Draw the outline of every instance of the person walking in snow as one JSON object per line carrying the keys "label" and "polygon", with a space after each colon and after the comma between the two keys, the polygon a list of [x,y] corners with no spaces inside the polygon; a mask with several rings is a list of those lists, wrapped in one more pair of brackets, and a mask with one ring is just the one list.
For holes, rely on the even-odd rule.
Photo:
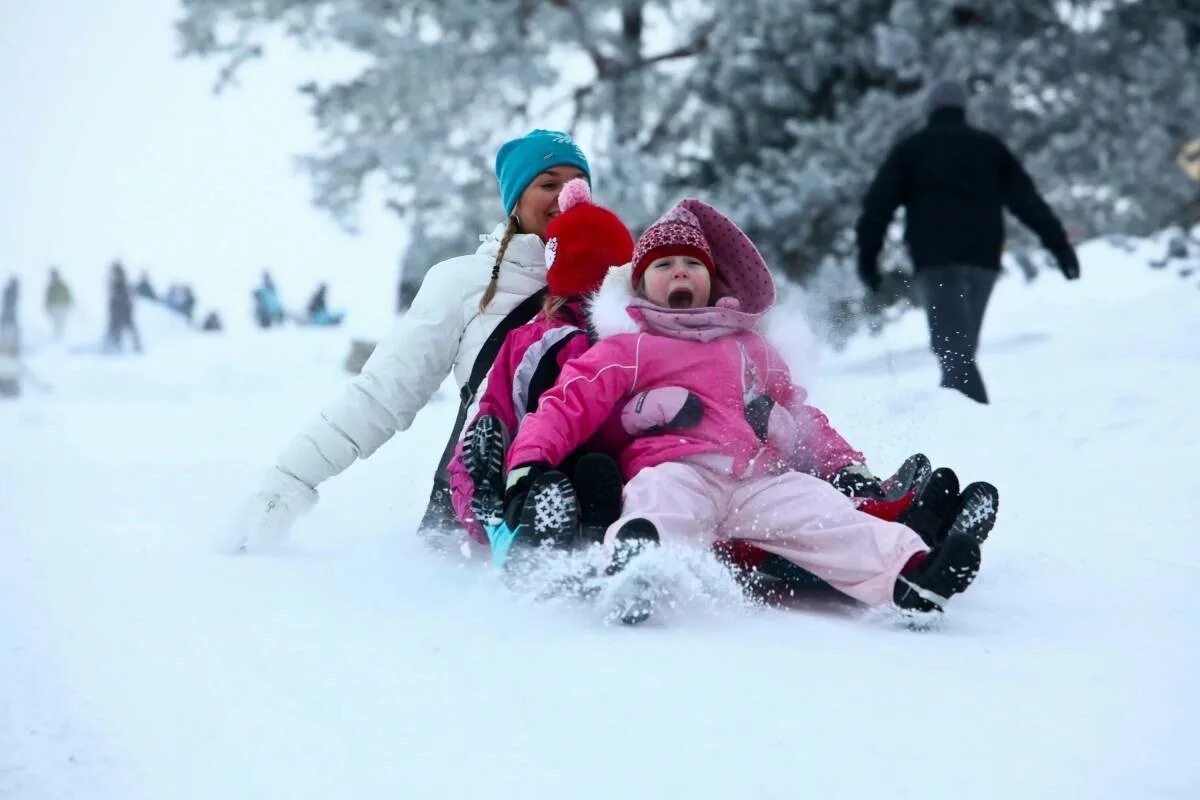
{"label": "person walking in snow", "polygon": [[557,198],[565,182],[578,177],[591,178],[586,157],[569,135],[556,131],[536,130],[502,145],[494,163],[506,219],[485,237],[475,253],[446,260],[430,268],[411,306],[344,391],[282,450],[241,516],[235,532],[240,550],[261,549],[282,538],[298,515],[318,501],[316,486],[378,449],[398,431],[406,430],[448,373],[453,373],[462,393],[459,417],[440,462],[421,528],[426,531],[460,531],[453,509],[446,466],[454,453],[467,409],[507,332],[532,318],[541,305],[546,276],[544,233],[549,222],[558,213]]}
{"label": "person walking in snow", "polygon": [[20,334],[18,318],[19,282],[14,275],[5,285],[0,301],[0,397],[17,397],[20,393],[20,379],[22,368],[20,360]]}
{"label": "person walking in snow", "polygon": [[73,302],[71,292],[61,276],[57,268],[51,267],[49,274],[49,281],[46,289],[44,303],[45,310],[51,321],[56,341],[61,339],[65,328],[66,320]]}
{"label": "person walking in snow", "polygon": [[1005,207],[1037,234],[1069,281],[1080,276],[1079,262],[1060,222],[1038,192],[1022,165],[998,137],[970,125],[966,120],[967,95],[961,83],[944,80],[935,84],[927,97],[928,125],[902,140],[892,148],[867,191],[857,225],[858,273],[870,291],[877,291],[883,281],[876,262],[896,207],[905,206],[905,240],[914,266],[916,291],[926,311],[931,344],[942,371],[941,387],[955,389],[979,403],[988,403],[988,396],[975,359],[983,318],[999,269],[1004,237],[1003,214]]}
{"label": "person walking in snow", "polygon": [[20,335],[18,314],[19,294],[19,280],[13,275],[6,284],[0,297],[0,345],[6,352],[10,351],[15,355],[19,350]]}
{"label": "person walking in snow", "polygon": [[[555,386],[545,392],[535,412],[525,416],[508,453],[507,500],[523,502],[522,517],[529,532],[516,544],[530,550],[569,532],[574,494],[559,465],[610,420],[617,419],[628,441],[616,458],[627,480],[621,517],[608,527],[603,541],[612,558],[607,573],[615,576],[642,551],[664,541],[708,549],[719,539],[745,540],[822,577],[831,586],[865,604],[921,612],[939,612],[949,597],[968,588],[980,565],[980,548],[965,516],[932,550],[911,528],[866,514],[828,481],[863,464],[863,457],[833,429],[825,415],[805,402],[806,391],[793,384],[783,358],[754,327],[774,303],[774,280],[756,247],[730,219],[700,200],[684,199],[646,231],[637,241],[631,270],[612,273],[592,303],[591,323],[600,340],[586,353],[566,363]],[[649,596],[641,596],[619,614],[624,622],[639,622],[649,614]]]}
{"label": "person walking in snow", "polygon": [[123,350],[123,342],[127,331],[131,339],[134,351],[140,353],[142,349],[139,334],[133,320],[133,307],[132,294],[123,265],[119,260],[113,263],[110,270],[108,284],[108,324],[103,347],[106,352],[119,352]]}

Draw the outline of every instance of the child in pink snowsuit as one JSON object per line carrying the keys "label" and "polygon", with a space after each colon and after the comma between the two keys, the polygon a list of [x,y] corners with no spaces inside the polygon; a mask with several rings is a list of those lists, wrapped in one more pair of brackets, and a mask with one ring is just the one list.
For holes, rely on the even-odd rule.
{"label": "child in pink snowsuit", "polygon": [[[502,459],[511,433],[517,431],[525,415],[534,410],[542,392],[552,386],[566,363],[591,347],[583,297],[597,290],[610,267],[628,263],[635,243],[623,222],[609,210],[593,203],[587,181],[577,178],[567,183],[558,198],[560,213],[546,226],[547,293],[542,310],[531,321],[508,333],[469,414],[462,438],[448,467],[452,502],[457,517],[473,540],[497,547],[497,538],[512,534],[508,529],[500,530],[503,493],[503,464],[494,465],[498,486],[476,486],[491,479],[491,464],[479,464],[473,477],[470,460]],[[607,477],[613,492],[620,493],[620,478],[610,458],[588,460],[590,482]],[[618,449],[625,443],[618,430],[616,440],[606,440],[602,430],[594,449],[605,451]],[[619,504],[619,493],[611,505]]]}
{"label": "child in pink snowsuit", "polygon": [[793,384],[783,359],[754,327],[774,301],[773,278],[757,249],[735,224],[709,205],[690,198],[680,202],[637,241],[630,274],[612,273],[590,305],[592,323],[601,341],[565,365],[556,385],[543,394],[536,413],[526,416],[508,454],[510,491],[522,489],[554,468],[616,412],[630,440],[617,457],[626,480],[622,516],[606,531],[605,544],[616,553],[627,540],[678,542],[707,548],[720,539],[743,540],[795,563],[855,599],[872,606],[891,604],[924,611],[938,610],[950,595],[965,590],[979,568],[979,544],[967,534],[949,535],[933,553],[912,529],[865,514],[826,480],[839,470],[864,461],[829,424],[822,412],[804,404],[806,392]]}

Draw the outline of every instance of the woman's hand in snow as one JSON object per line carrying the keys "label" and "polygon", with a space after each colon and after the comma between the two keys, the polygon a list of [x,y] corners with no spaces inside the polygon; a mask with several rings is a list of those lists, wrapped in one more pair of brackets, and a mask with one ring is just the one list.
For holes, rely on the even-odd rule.
{"label": "woman's hand in snow", "polygon": [[300,480],[276,468],[272,468],[260,487],[244,506],[235,525],[233,549],[237,552],[247,553],[268,552],[283,543],[296,519],[311,509],[318,500],[317,492]]}

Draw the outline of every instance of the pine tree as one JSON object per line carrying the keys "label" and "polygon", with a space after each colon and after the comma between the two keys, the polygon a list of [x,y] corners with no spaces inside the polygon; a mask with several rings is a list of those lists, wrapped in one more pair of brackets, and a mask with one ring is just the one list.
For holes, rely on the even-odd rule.
{"label": "pine tree", "polygon": [[[931,81],[946,75],[969,86],[971,122],[996,133],[1018,154],[1073,236],[1147,232],[1177,221],[1195,206],[1196,188],[1174,164],[1179,147],[1200,133],[1200,7],[1190,0],[1030,0],[1020,3],[942,0],[487,0],[182,0],[185,14],[178,26],[184,55],[218,58],[220,84],[262,51],[274,30],[310,44],[337,44],[361,55],[365,67],[350,80],[305,85],[325,147],[303,160],[313,178],[317,204],[350,223],[367,181],[382,178],[387,203],[421,230],[404,271],[410,281],[422,263],[444,253],[463,252],[500,219],[490,161],[500,141],[534,127],[566,126],[584,143],[594,165],[597,193],[638,231],[680,195],[696,195],[713,202],[745,226],[777,272],[805,283],[832,339],[855,328],[864,302],[853,272],[853,227],[866,185],[896,138],[924,123],[920,103]],[[1010,226],[1014,250],[1032,244],[1017,226]],[[904,264],[902,248],[889,247],[884,266]]]}

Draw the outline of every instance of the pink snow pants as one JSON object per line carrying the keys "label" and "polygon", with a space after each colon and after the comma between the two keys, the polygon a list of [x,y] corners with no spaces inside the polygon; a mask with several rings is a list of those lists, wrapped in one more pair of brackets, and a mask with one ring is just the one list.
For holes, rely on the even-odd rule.
{"label": "pink snow pants", "polygon": [[622,517],[606,530],[605,545],[610,548],[617,530],[629,519],[641,517],[655,524],[663,543],[692,544],[706,549],[719,539],[741,539],[792,561],[856,600],[874,606],[892,603],[895,580],[910,558],[929,549],[914,531],[900,524],[881,520],[856,509],[851,500],[824,481],[805,473],[791,472],[773,476],[738,479],[695,463],[669,462],[639,471],[624,487]]}

